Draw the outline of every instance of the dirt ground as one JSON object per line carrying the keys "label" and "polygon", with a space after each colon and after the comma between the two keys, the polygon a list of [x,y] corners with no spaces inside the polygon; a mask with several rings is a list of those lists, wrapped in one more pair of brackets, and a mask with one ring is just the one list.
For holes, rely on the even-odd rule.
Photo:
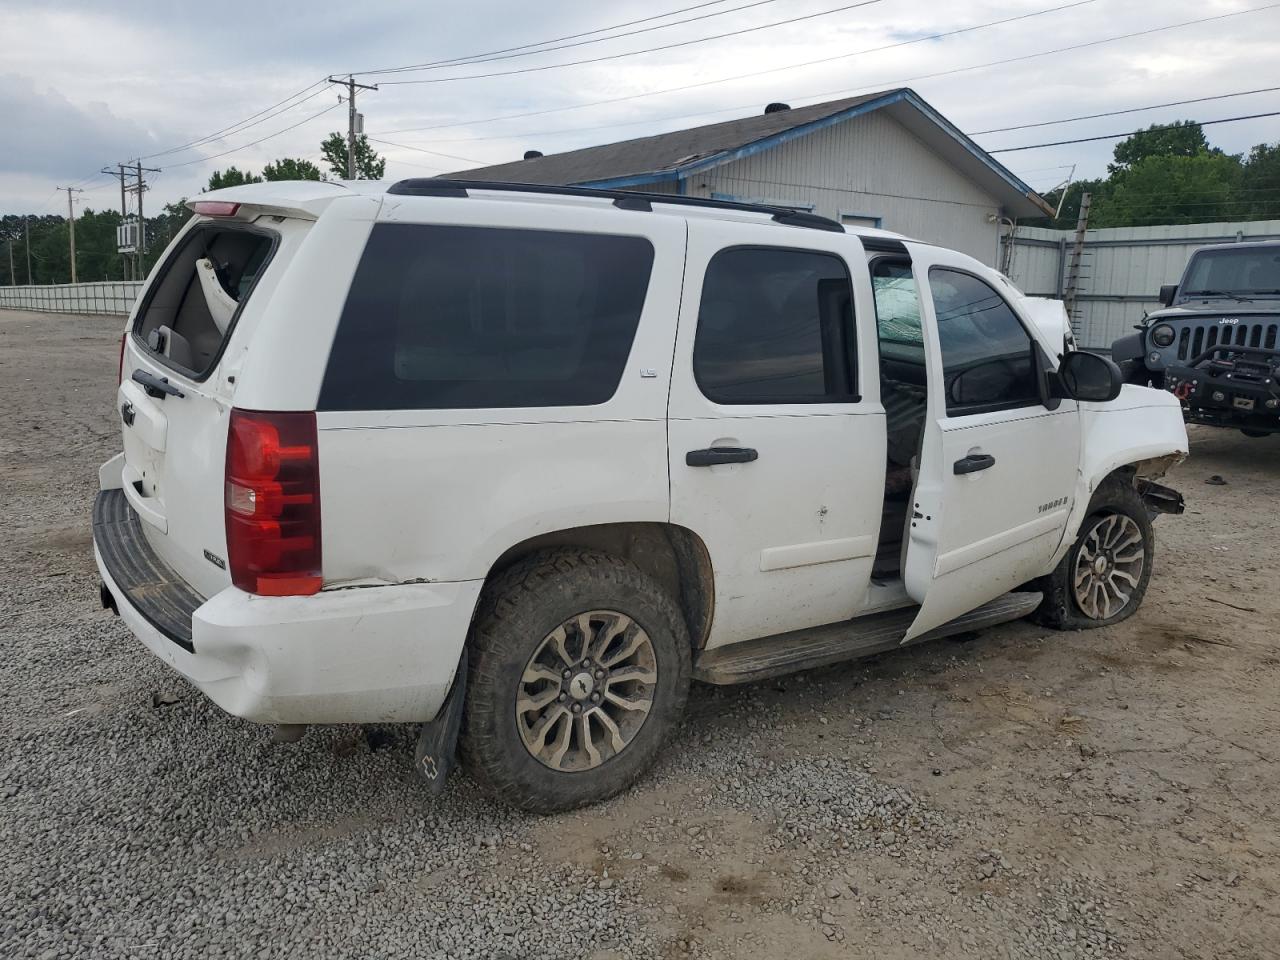
{"label": "dirt ground", "polygon": [[[450,832],[500,829],[499,856],[479,850],[474,882],[486,889],[531,868],[565,872],[586,889],[620,894],[629,934],[577,938],[568,952],[539,952],[512,932],[508,956],[905,957],[956,956],[1280,957],[1280,588],[1280,441],[1193,427],[1192,456],[1165,481],[1186,494],[1187,513],[1157,520],[1157,568],[1140,614],[1114,629],[1056,635],[1023,622],[842,667],[743,688],[694,690],[689,721],[651,778],[604,807],[540,820],[491,813],[462,777],[437,812],[413,789],[410,732],[374,755],[362,745],[350,762],[363,779],[379,771],[396,782],[386,793],[351,794],[349,811],[327,800],[325,819],[286,812],[343,775],[340,763],[293,787],[291,805],[249,842],[240,835],[222,851],[285,872],[290,856],[390,831],[423,815]],[[44,758],[72,748],[88,720],[63,717],[87,703],[105,756],[124,749],[113,729],[127,723],[171,724],[158,742],[216,732],[261,746],[250,759],[271,774],[338,742],[313,734],[296,747],[266,749],[266,732],[219,714],[166,674],[98,603],[88,527],[97,465],[119,449],[114,394],[120,320],[0,312],[0,590],[3,743],[27,745],[0,759],[0,844],[11,851],[69,848],[100,808],[73,804],[79,773],[28,775],[34,736]],[[163,776],[199,785],[220,776],[222,810],[276,803],[275,795],[238,796],[234,757],[190,748],[167,757]],[[0,900],[35,904],[31,890],[89,883],[84,877],[25,862],[24,884],[0,879]],[[54,847],[36,847],[34,820],[76,808]],[[430,886],[400,878],[394,910],[413,911]],[[146,862],[151,823],[144,807],[127,818]],[[3,932],[28,951],[21,926],[30,913],[7,915]],[[183,701],[161,714],[150,695],[166,683]],[[380,921],[377,900],[360,905],[360,923]],[[57,934],[68,930],[60,915],[38,918]],[[76,929],[92,932],[90,909]],[[219,847],[213,827],[200,842]]]}

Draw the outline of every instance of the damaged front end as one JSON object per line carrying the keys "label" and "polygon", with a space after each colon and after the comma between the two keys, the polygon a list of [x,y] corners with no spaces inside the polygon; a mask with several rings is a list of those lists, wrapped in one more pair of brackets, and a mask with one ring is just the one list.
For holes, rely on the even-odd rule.
{"label": "damaged front end", "polygon": [[1135,488],[1141,497],[1148,511],[1153,518],[1160,514],[1181,515],[1185,509],[1185,503],[1183,495],[1178,491],[1149,479],[1139,478],[1135,481]]}

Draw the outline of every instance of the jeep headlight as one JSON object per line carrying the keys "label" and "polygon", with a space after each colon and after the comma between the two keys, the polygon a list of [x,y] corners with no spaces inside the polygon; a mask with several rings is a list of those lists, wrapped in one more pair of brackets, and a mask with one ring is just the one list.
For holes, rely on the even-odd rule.
{"label": "jeep headlight", "polygon": [[1171,346],[1176,341],[1176,333],[1172,327],[1164,323],[1153,328],[1150,335],[1153,343],[1157,346],[1163,348]]}

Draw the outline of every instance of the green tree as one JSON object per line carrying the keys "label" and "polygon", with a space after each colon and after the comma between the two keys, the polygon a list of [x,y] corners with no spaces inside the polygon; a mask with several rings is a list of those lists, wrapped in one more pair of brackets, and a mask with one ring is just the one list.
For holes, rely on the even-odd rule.
{"label": "green tree", "polygon": [[1244,160],[1237,193],[1238,209],[1247,212],[1248,218],[1265,219],[1280,218],[1280,144],[1264,144],[1255,145]]}
{"label": "green tree", "polygon": [[283,158],[263,166],[262,178],[267,181],[309,180],[316,181],[323,179],[321,170],[313,163],[305,159]]}
{"label": "green tree", "polygon": [[1148,156],[1135,162],[1114,185],[1109,195],[1093,208],[1089,225],[1100,227],[1183,223],[1238,219],[1238,214],[1231,200],[1242,175],[1239,158],[1221,153],[1207,151],[1191,156],[1178,155]]}
{"label": "green tree", "polygon": [[1206,152],[1221,152],[1211,149],[1200,125],[1193,121],[1177,121],[1172,124],[1153,125],[1147,129],[1134,134],[1117,144],[1113,152],[1114,162],[1108,165],[1109,173],[1113,176],[1129,169],[1142,160],[1151,157],[1193,157]]}
{"label": "green tree", "polygon": [[262,183],[262,177],[256,175],[249,171],[242,171],[233,165],[225,171],[215,171],[211,174],[206,191],[211,191],[227,187],[238,186],[249,183]]}
{"label": "green tree", "polygon": [[[386,160],[373,150],[366,135],[362,134],[357,138],[355,145],[356,179],[380,180],[384,176]],[[321,151],[324,159],[329,165],[331,172],[340,179],[347,179],[347,144],[346,137],[334,131],[321,143]]]}
{"label": "green tree", "polygon": [[161,214],[148,220],[148,263],[152,262],[193,215],[186,205],[186,197],[174,202],[165,204]]}

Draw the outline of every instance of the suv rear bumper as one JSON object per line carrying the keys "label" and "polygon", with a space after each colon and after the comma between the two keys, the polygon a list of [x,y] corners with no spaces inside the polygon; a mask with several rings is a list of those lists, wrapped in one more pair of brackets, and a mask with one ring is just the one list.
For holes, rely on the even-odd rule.
{"label": "suv rear bumper", "polygon": [[101,490],[94,507],[94,554],[102,580],[119,615],[145,646],[229,713],[258,723],[321,723],[425,722],[434,718],[449,692],[482,581],[364,586],[325,590],[308,597],[259,597],[230,586],[207,600],[200,597],[154,553],[120,490]]}

